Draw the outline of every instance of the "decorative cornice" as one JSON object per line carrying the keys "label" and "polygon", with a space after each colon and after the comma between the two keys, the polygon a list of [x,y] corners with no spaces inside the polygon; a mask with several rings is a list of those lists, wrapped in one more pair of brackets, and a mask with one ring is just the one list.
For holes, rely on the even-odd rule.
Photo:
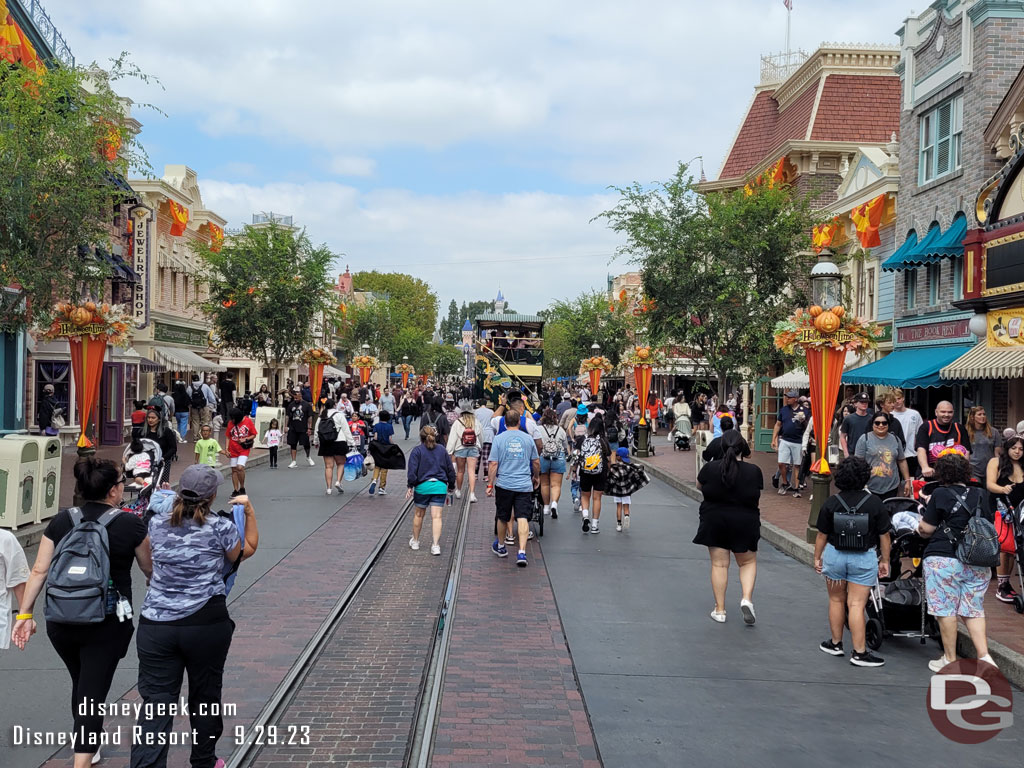
{"label": "decorative cornice", "polygon": [[866,75],[893,74],[900,57],[900,51],[898,47],[880,44],[837,44],[827,43],[818,48],[799,69],[778,87],[774,95],[781,110],[802,93],[809,82],[824,74],[843,74]]}

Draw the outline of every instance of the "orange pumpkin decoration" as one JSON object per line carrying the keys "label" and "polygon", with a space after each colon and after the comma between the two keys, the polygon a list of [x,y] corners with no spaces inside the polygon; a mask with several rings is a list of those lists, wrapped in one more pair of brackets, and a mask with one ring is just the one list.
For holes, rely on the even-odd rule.
{"label": "orange pumpkin decoration", "polygon": [[89,323],[92,317],[91,312],[83,307],[77,307],[71,313],[71,321],[77,326],[83,326]]}
{"label": "orange pumpkin decoration", "polygon": [[840,325],[840,319],[832,311],[824,311],[815,318],[815,327],[820,333],[831,334],[838,330]]}
{"label": "orange pumpkin decoration", "polygon": [[100,308],[102,313],[105,314],[109,313],[111,308],[109,304],[105,303],[103,303]]}
{"label": "orange pumpkin decoration", "polygon": [[649,358],[650,354],[649,349],[645,348],[641,348],[638,352],[639,358],[645,360]]}
{"label": "orange pumpkin decoration", "polygon": [[830,311],[839,318],[843,317],[845,313],[845,309],[840,305],[832,307]]}
{"label": "orange pumpkin decoration", "polygon": [[817,317],[821,315],[824,310],[821,306],[817,305],[812,305],[808,310],[809,314],[813,317]]}
{"label": "orange pumpkin decoration", "polygon": [[96,309],[96,305],[93,301],[88,301],[83,305],[85,309],[93,313]]}

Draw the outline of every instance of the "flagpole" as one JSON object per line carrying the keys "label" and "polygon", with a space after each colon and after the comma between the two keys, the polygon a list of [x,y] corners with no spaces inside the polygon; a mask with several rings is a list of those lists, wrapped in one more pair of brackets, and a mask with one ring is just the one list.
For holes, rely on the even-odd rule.
{"label": "flagpole", "polygon": [[787,2],[787,16],[786,39],[785,49],[786,51],[786,65],[789,66],[790,62],[790,56],[791,48],[790,44],[791,38],[791,26],[792,4]]}

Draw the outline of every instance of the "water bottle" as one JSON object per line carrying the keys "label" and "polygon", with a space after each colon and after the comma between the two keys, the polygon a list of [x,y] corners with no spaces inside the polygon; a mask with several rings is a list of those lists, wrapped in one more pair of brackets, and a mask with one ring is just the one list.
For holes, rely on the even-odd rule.
{"label": "water bottle", "polygon": [[118,594],[113,584],[112,579],[108,579],[108,583],[105,606],[105,611],[107,615],[111,615],[115,613]]}

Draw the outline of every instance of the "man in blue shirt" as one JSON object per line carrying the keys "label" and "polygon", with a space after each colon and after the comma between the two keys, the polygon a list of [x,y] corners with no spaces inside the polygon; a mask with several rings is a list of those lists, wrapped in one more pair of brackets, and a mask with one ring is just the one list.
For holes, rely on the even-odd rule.
{"label": "man in blue shirt", "polygon": [[[798,406],[799,391],[790,390],[785,393],[785,405],[779,410],[772,438],[772,449],[778,451],[779,483],[778,490],[779,495],[784,495],[790,490],[799,495],[798,481],[795,470],[802,464],[802,437],[807,421],[807,412]],[[794,465],[793,486],[789,485],[789,475],[790,465]]]}
{"label": "man in blue shirt", "polygon": [[488,481],[486,493],[495,497],[497,528],[497,537],[492,545],[492,551],[499,557],[507,556],[507,550],[502,543],[508,526],[513,516],[517,518],[519,550],[517,556],[517,567],[527,566],[526,545],[529,534],[529,519],[534,489],[539,485],[540,469],[540,460],[535,441],[520,429],[520,415],[514,408],[504,415],[506,430],[494,437],[488,464]]}

